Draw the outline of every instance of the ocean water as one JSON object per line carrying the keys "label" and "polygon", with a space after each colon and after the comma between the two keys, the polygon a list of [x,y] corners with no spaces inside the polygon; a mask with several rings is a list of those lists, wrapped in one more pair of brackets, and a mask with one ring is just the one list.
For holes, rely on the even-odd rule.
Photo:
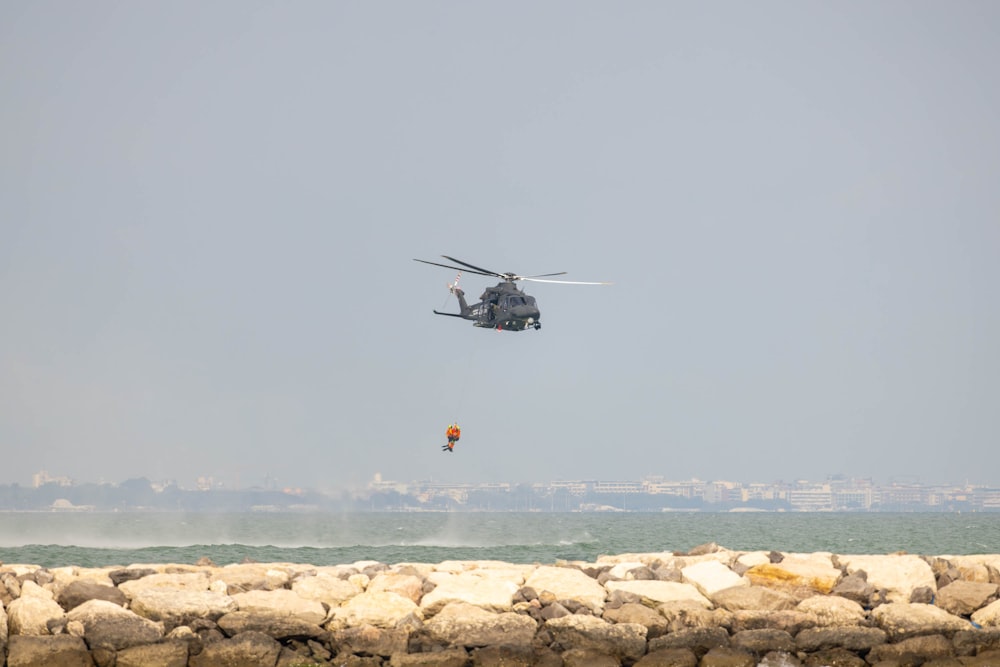
{"label": "ocean water", "polygon": [[522,563],[551,563],[561,560],[593,561],[598,555],[637,552],[685,551],[711,541],[729,549],[877,554],[901,551],[926,555],[1000,553],[1000,513],[949,514],[945,513],[404,513],[126,513],[0,512],[0,562],[36,564],[47,567],[71,565],[91,567],[145,563],[193,563],[205,556],[220,566],[248,559],[259,562],[288,562],[329,565],[371,560],[387,563],[485,559]]}

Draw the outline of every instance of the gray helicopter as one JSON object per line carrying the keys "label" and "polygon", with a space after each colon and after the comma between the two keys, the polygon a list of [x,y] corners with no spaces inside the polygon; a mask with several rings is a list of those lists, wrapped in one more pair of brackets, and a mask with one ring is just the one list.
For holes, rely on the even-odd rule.
{"label": "gray helicopter", "polygon": [[[444,258],[462,266],[454,266],[417,259],[413,261],[460,271],[454,283],[448,285],[449,291],[457,296],[461,313],[446,313],[434,310],[435,314],[461,318],[472,321],[474,326],[498,330],[521,331],[531,328],[537,330],[541,328],[540,315],[535,299],[516,286],[514,282],[522,280],[536,282],[587,285],[607,285],[612,283],[604,282],[583,282],[545,279],[552,276],[563,275],[567,272],[561,272],[528,276],[517,275],[511,272],[501,273],[482,268],[442,254]],[[462,272],[499,278],[503,281],[493,287],[487,287],[480,297],[480,302],[470,305],[466,302],[464,291],[457,286]]]}

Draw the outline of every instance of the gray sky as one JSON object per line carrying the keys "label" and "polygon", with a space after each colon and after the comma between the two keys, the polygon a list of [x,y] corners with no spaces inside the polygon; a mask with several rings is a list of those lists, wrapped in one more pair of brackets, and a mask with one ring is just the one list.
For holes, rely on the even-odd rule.
{"label": "gray sky", "polygon": [[[330,490],[370,480],[515,481],[664,477],[764,481],[844,475],[1000,484],[1000,186],[1000,5],[992,2],[290,2],[57,2],[6,0],[0,7],[0,483],[28,483],[38,469],[84,481],[173,478],[185,486],[204,473],[245,487],[265,481]],[[457,308],[445,288],[455,272],[415,263],[443,253],[495,270],[529,274],[568,271],[567,280],[614,280],[610,287],[527,284],[542,309],[543,330],[500,334],[430,312]],[[465,431],[454,455],[439,452],[451,419]],[[494,281],[466,274],[461,281],[472,298]]]}

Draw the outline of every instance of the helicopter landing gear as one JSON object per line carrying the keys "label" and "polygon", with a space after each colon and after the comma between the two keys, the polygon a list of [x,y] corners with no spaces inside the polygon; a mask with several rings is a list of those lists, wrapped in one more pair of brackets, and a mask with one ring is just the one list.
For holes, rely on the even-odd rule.
{"label": "helicopter landing gear", "polygon": [[535,322],[534,325],[533,324],[535,330],[540,330],[541,326],[540,322]]}

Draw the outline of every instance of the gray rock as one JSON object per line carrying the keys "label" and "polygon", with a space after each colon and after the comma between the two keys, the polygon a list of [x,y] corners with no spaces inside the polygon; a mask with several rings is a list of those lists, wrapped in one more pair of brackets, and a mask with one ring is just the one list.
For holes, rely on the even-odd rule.
{"label": "gray rock", "polygon": [[932,604],[935,598],[935,591],[936,589],[929,586],[917,587],[911,592],[909,602],[912,603]]}
{"label": "gray rock", "polygon": [[132,647],[116,652],[116,667],[186,667],[189,655],[187,643],[182,641],[167,641],[159,643]]}
{"label": "gray rock", "polygon": [[477,647],[504,644],[526,646],[530,645],[537,629],[537,623],[527,616],[511,612],[496,613],[462,602],[453,602],[448,604],[437,614],[424,624],[424,631],[433,639],[450,646]]}
{"label": "gray rock", "polygon": [[990,651],[1000,651],[1000,628],[990,628],[958,631],[953,634],[952,641],[958,656],[971,656]]}
{"label": "gray rock", "polygon": [[689,649],[699,655],[703,654],[712,648],[729,647],[730,641],[729,633],[723,628],[713,627],[709,628],[694,628],[684,629],[650,640],[648,646],[649,652],[665,649],[682,648]]}
{"label": "gray rock", "polygon": [[94,667],[94,662],[83,639],[69,635],[43,636],[12,635],[10,638],[6,663],[7,667]]}
{"label": "gray rock", "polygon": [[334,636],[336,645],[342,653],[367,654],[388,657],[396,653],[406,652],[410,633],[404,629],[384,629],[369,625],[359,627],[347,628],[337,631]]}
{"label": "gray rock", "polygon": [[887,636],[882,629],[856,626],[843,626],[841,627],[828,627],[805,629],[798,633],[795,637],[796,644],[801,651],[813,652],[836,648],[842,648],[853,651],[865,651],[886,642]]}
{"label": "gray rock", "polygon": [[606,608],[603,615],[604,619],[612,623],[636,623],[647,627],[647,640],[666,634],[668,627],[667,620],[654,610],[637,603],[627,603],[617,608]]}
{"label": "gray rock", "polygon": [[782,630],[794,636],[804,629],[814,627],[818,624],[815,615],[797,610],[781,611],[774,612],[757,610],[734,611],[731,629],[733,633],[745,630],[768,629]]}
{"label": "gray rock", "polygon": [[116,587],[127,581],[132,581],[149,575],[156,574],[155,570],[151,568],[126,568],[111,571],[107,574]]}
{"label": "gray rock", "polygon": [[293,615],[274,611],[235,611],[226,614],[219,618],[217,622],[221,630],[228,636],[232,637],[247,632],[254,631],[263,633],[277,640],[300,639],[329,640],[329,633],[317,624],[311,623]]}
{"label": "gray rock", "polygon": [[967,616],[997,599],[998,588],[996,584],[958,580],[951,583],[939,590],[933,604],[956,616]]}
{"label": "gray rock", "polygon": [[164,629],[162,625],[140,616],[111,602],[103,600],[91,600],[76,607],[66,614],[68,621],[81,623],[84,630],[84,639],[91,648],[99,647],[120,650],[134,646],[159,642],[164,637]]}
{"label": "gray rock", "polygon": [[206,645],[200,654],[189,658],[189,667],[274,667],[281,652],[281,644],[266,634],[257,632],[247,632],[228,639],[224,639]]}
{"label": "gray rock", "polygon": [[108,586],[84,579],[78,579],[70,583],[59,592],[56,601],[64,610],[68,611],[85,602],[92,599],[105,600],[124,607],[127,601],[126,597],[116,586]]}
{"label": "gray rock", "polygon": [[636,660],[646,652],[646,636],[647,630],[645,626],[630,623],[612,624],[595,616],[572,615],[566,617],[553,619],[545,623],[545,628],[552,634],[554,643],[565,648],[594,649],[624,660]]}
{"label": "gray rock", "polygon": [[858,603],[862,605],[867,605],[875,589],[868,584],[866,574],[862,571],[858,571],[853,574],[843,577],[831,591],[831,594],[841,596]]}
{"label": "gray rock", "polygon": [[761,629],[757,630],[747,630],[734,633],[730,639],[730,646],[735,649],[739,649],[753,653],[758,656],[775,651],[792,652],[796,650],[796,644],[791,634],[782,630],[768,629]]}
{"label": "gray rock", "polygon": [[924,636],[914,637],[895,643],[874,646],[866,658],[868,662],[875,664],[881,661],[889,661],[893,660],[902,661],[908,657],[916,657],[920,659],[920,664],[928,660],[950,657],[954,655],[952,643],[942,635],[928,635]]}

